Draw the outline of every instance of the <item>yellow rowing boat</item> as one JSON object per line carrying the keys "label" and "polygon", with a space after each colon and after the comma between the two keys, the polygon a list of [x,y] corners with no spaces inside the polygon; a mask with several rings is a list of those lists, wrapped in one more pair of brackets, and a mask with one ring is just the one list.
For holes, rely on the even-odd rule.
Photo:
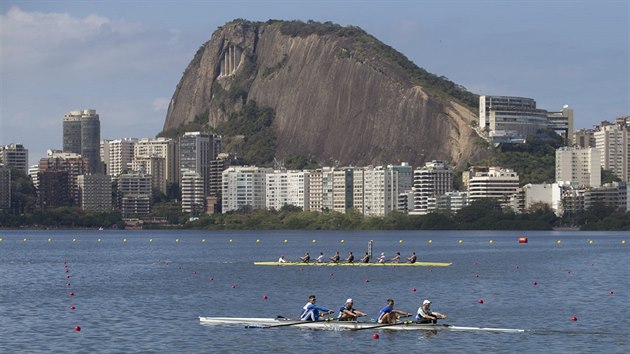
{"label": "yellow rowing boat", "polygon": [[398,267],[445,267],[453,264],[449,262],[426,262],[404,263],[393,263],[391,262],[381,263],[341,262],[293,262],[266,262],[254,262],[254,265],[265,266],[335,266],[354,266],[363,267],[367,266],[378,267],[385,267],[389,266]]}

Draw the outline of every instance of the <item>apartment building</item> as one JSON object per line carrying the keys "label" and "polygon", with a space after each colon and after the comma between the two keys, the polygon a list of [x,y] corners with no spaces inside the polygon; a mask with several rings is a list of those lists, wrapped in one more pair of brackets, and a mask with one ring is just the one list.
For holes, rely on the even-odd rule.
{"label": "apartment building", "polygon": [[556,150],[556,182],[562,183],[563,182],[573,183],[580,186],[591,187],[597,187],[601,185],[601,176],[599,151],[594,148],[562,147]]}
{"label": "apartment building", "polygon": [[107,212],[112,210],[112,181],[110,176],[102,174],[93,174],[91,175],[81,175],[77,176],[77,184],[79,204],[82,210],[87,210],[99,212]]}
{"label": "apartment building", "polygon": [[222,176],[222,213],[238,210],[246,206],[256,209],[261,209],[266,207],[266,196],[265,194],[266,174],[274,172],[269,168],[262,168],[254,166],[233,166],[223,171]]}

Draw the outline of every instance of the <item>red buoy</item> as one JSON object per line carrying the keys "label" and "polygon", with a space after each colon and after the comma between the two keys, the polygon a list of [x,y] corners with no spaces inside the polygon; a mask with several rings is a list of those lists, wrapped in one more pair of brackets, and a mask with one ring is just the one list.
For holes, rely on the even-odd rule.
{"label": "red buoy", "polygon": [[72,285],[68,282],[66,285],[68,287]]}
{"label": "red buoy", "polygon": [[197,275],[197,272],[195,271],[194,270],[192,274],[194,275]]}
{"label": "red buoy", "polygon": [[476,274],[476,278],[479,278],[480,277],[479,274]]}
{"label": "red buoy", "polygon": [[230,287],[235,288],[236,288],[236,285],[234,284]]}
{"label": "red buoy", "polygon": [[533,286],[537,286],[538,284],[535,280],[532,284]]}
{"label": "red buoy", "polygon": [[370,282],[369,279],[365,279],[365,283],[369,283]]}
{"label": "red buoy", "polygon": [[577,321],[577,317],[575,316],[574,316],[570,319],[573,321]]}
{"label": "red buoy", "polygon": [[521,237],[518,239],[518,243],[528,243],[528,238],[526,237]]}
{"label": "red buoy", "polygon": [[609,291],[609,295],[613,295],[615,293],[613,291]]}
{"label": "red buoy", "polygon": [[81,327],[79,326],[74,326],[74,330],[78,332],[79,331],[81,331]]}
{"label": "red buoy", "polygon": [[267,295],[263,295],[265,296],[262,296],[263,301],[264,300],[268,300],[268,296]]}
{"label": "red buoy", "polygon": [[72,277],[70,275],[66,275],[66,279],[67,277],[68,279]]}
{"label": "red buoy", "polygon": [[479,299],[478,302],[480,304],[484,304],[484,300],[483,299]]}
{"label": "red buoy", "polygon": [[69,294],[70,296],[74,296],[75,295],[74,292],[70,292]]}
{"label": "red buoy", "polygon": [[380,337],[378,333],[374,333],[372,336],[373,339],[379,339]]}
{"label": "red buoy", "polygon": [[418,290],[415,288],[413,288],[412,291],[415,292]]}
{"label": "red buoy", "polygon": [[75,306],[70,306],[70,310],[75,310],[76,309]]}

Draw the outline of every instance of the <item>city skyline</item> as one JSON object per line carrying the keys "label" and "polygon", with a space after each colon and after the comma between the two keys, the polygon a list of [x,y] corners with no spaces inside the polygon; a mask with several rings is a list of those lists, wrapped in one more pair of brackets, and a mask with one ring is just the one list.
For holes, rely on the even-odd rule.
{"label": "city skyline", "polygon": [[28,149],[31,163],[44,156],[47,149],[62,149],[62,117],[71,110],[96,109],[101,117],[101,139],[154,137],[162,128],[168,104],[183,71],[200,45],[207,41],[216,28],[238,17],[260,22],[270,19],[330,21],[344,25],[357,25],[402,53],[419,66],[464,86],[476,94],[521,96],[535,99],[539,107],[554,111],[566,104],[575,110],[575,129],[588,128],[602,121],[630,114],[628,8],[627,1],[552,1],[548,2],[522,1],[508,4],[497,1],[465,2],[461,1],[387,2],[251,2],[155,2],[148,9],[145,2],[4,1],[1,5],[1,78],[0,145],[19,143]]}

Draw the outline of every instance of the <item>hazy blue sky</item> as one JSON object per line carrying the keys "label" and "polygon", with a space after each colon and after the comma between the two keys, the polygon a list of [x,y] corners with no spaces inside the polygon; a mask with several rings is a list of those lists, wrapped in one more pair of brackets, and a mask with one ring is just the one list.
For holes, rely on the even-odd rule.
{"label": "hazy blue sky", "polygon": [[2,0],[0,18],[0,144],[23,143],[29,150],[32,163],[45,155],[46,148],[62,148],[62,117],[70,110],[95,107],[101,118],[102,138],[153,137],[162,129],[168,103],[185,68],[198,48],[208,39],[216,28],[235,18],[255,20],[289,19],[328,21],[361,27],[430,72],[444,76],[478,94],[523,96],[535,98],[540,108],[555,110],[566,104],[575,109],[575,127],[586,127],[630,113],[629,6],[627,0],[575,1],[544,0],[540,1],[307,1],[20,1]]}

